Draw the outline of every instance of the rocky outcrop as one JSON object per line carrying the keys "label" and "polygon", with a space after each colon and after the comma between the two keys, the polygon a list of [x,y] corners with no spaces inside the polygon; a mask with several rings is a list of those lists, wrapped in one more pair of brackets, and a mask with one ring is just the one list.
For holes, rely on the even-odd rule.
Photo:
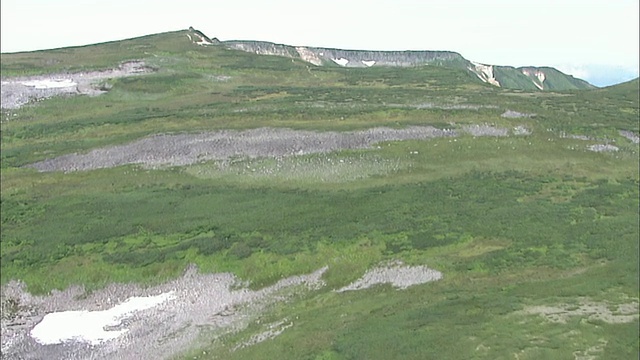
{"label": "rocky outcrop", "polygon": [[227,41],[223,44],[229,48],[262,55],[272,55],[293,58],[298,58],[299,56],[297,51],[291,46],[265,42],[237,41]]}
{"label": "rocky outcrop", "polygon": [[483,81],[499,87],[500,83],[495,78],[493,70],[493,66],[472,62],[473,66],[468,68],[469,70],[473,72]]}
{"label": "rocky outcrop", "polygon": [[212,39],[208,37],[203,33],[201,31],[197,30],[192,27],[190,27],[187,36],[192,42],[198,45],[204,46],[211,45],[216,45],[220,44],[220,41],[216,38]]}
{"label": "rocky outcrop", "polygon": [[275,55],[301,59],[318,66],[325,65],[337,65],[345,67],[397,66],[416,66],[432,64],[443,65],[451,63],[462,64],[468,62],[459,53],[445,51],[377,51],[347,50],[311,47],[295,47],[267,42],[253,41],[224,41],[224,45],[230,48],[262,55]]}
{"label": "rocky outcrop", "polygon": [[465,62],[466,60],[459,54],[454,52],[440,51],[371,51],[347,50],[320,48],[307,48],[325,61],[329,60],[346,67],[394,66],[407,67],[434,64],[442,64],[454,62]]}
{"label": "rocky outcrop", "polygon": [[74,73],[62,73],[2,79],[0,90],[0,109],[17,109],[31,102],[35,102],[55,96],[82,95],[97,96],[107,91],[112,87],[108,80],[115,78],[142,75],[156,71],[158,69],[147,66],[143,60],[132,60],[121,63],[117,68],[105,70]]}

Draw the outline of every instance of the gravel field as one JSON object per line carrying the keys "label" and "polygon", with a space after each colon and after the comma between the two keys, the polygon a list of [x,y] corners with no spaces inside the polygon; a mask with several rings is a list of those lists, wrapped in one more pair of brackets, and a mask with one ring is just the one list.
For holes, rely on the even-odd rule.
{"label": "gravel field", "polygon": [[[17,315],[2,319],[2,359],[129,359],[136,360],[144,358],[165,359],[185,351],[198,344],[198,337],[202,331],[212,331],[219,335],[243,328],[262,310],[277,301],[282,301],[305,288],[316,288],[324,285],[320,277],[327,268],[322,268],[310,274],[286,278],[272,286],[255,291],[239,286],[237,279],[230,273],[212,274],[200,274],[192,265],[181,278],[159,286],[145,289],[131,284],[114,284],[85,296],[83,288],[73,287],[63,291],[54,291],[48,296],[31,296],[20,283],[13,282],[3,288],[1,301],[21,304]],[[151,296],[168,293],[172,295],[170,299],[150,309],[139,311],[121,320],[121,324],[107,330],[129,329],[124,335],[97,345],[91,345],[82,341],[69,341],[58,344],[41,345],[29,333],[49,313],[76,310],[100,311],[111,308],[134,296]]]}
{"label": "gravel field", "polygon": [[80,94],[92,96],[100,95],[106,91],[96,84],[99,80],[145,74],[154,71],[141,61],[130,61],[122,63],[118,68],[108,70],[74,73],[63,73],[24,77],[2,78],[0,90],[0,108],[5,109],[17,109],[28,103],[55,96]]}
{"label": "gravel field", "polygon": [[[133,284],[111,284],[107,288],[87,294],[82,287],[72,287],[64,291],[53,291],[49,296],[33,296],[26,292],[23,283],[12,282],[2,288],[2,305],[13,304],[12,316],[7,316],[5,307],[1,323],[2,337],[1,343],[3,359],[127,359],[136,360],[144,358],[167,359],[200,345],[199,340],[202,333],[218,336],[243,329],[263,311],[276,302],[283,301],[306,290],[317,289],[324,286],[321,276],[328,268],[324,267],[310,274],[286,278],[271,286],[254,291],[242,286],[234,276],[228,273],[201,274],[193,264],[187,269],[182,277],[159,286],[143,288]],[[170,294],[164,302],[145,310],[138,311],[120,319],[120,324],[104,328],[109,331],[128,330],[114,339],[95,344],[77,339],[56,344],[40,344],[32,333],[47,314],[69,311],[87,310],[94,312],[108,310],[132,297],[158,296],[162,294]],[[414,267],[405,266],[400,262],[393,262],[367,272],[361,279],[340,291],[364,289],[376,284],[389,283],[401,289],[411,286],[441,279],[442,273],[422,266]],[[275,336],[296,323],[285,319],[282,323],[273,324],[263,333],[257,334],[238,347],[245,347]],[[73,329],[81,333],[83,329]]]}
{"label": "gravel field", "polygon": [[442,278],[442,273],[424,266],[414,266],[412,267],[404,265],[401,261],[397,261],[374,268],[366,272],[361,278],[345,287],[335,291],[340,292],[358,290],[369,288],[375,285],[388,283],[399,289],[405,289],[411,286],[439,280]]}
{"label": "gravel field", "polygon": [[[453,137],[466,133],[476,136],[509,136],[510,130],[506,128],[500,128],[488,125],[468,125],[459,130],[447,129],[443,130],[428,126],[415,126],[399,129],[380,127],[354,132],[321,132],[305,131],[277,128],[263,128],[241,131],[225,130],[214,132],[196,134],[154,135],[123,145],[107,147],[93,150],[85,154],[69,154],[28,165],[42,172],[55,171],[71,172],[113,167],[130,164],[138,164],[151,168],[167,166],[183,166],[213,160],[226,160],[236,157],[245,157],[252,158],[267,157],[276,158],[289,156],[329,152],[346,149],[365,149],[379,142],[444,137]],[[515,134],[526,134],[526,129],[521,126],[515,129]]]}

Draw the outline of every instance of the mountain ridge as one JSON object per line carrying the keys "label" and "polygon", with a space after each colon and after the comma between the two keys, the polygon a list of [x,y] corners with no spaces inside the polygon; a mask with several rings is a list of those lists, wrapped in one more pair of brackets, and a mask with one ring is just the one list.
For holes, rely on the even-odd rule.
{"label": "mountain ridge", "polygon": [[545,66],[541,67],[529,66],[521,67],[501,66],[486,64],[470,61],[458,52],[442,50],[354,50],[322,47],[296,46],[265,41],[243,40],[218,41],[215,45],[221,45],[227,48],[263,55],[273,55],[300,59],[316,66],[369,67],[376,66],[394,66],[405,67],[429,65],[443,66],[466,69],[484,82],[496,86],[511,89],[527,90],[556,91],[583,89],[592,89],[597,87],[584,80],[576,78],[552,67]]}
{"label": "mountain ridge", "polygon": [[[442,50],[354,50],[320,47],[286,45],[266,41],[244,40],[228,40],[222,41],[214,37],[209,37],[199,30],[189,27],[188,29],[148,35],[87,45],[45,50],[38,50],[34,52],[51,51],[58,53],[73,49],[79,49],[97,45],[119,46],[118,43],[168,34],[182,34],[193,44],[200,46],[216,46],[261,55],[277,56],[294,59],[298,59],[315,66],[329,66],[354,68],[385,67],[398,67],[437,66],[459,69],[467,72],[470,76],[490,85],[514,90],[535,91],[562,91],[598,88],[586,81],[566,74],[552,67],[537,67],[531,66],[519,67],[485,64],[468,60],[458,52]],[[29,54],[33,52],[20,52],[18,53],[3,53],[3,55]],[[3,68],[3,73],[9,69]]]}

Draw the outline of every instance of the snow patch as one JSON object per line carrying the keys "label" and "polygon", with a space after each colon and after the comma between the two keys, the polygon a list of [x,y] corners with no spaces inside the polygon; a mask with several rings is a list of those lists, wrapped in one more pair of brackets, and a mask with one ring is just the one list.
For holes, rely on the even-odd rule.
{"label": "snow patch", "polygon": [[362,60],[362,62],[365,66],[370,67],[372,66],[377,62],[373,60],[370,61]]}
{"label": "snow patch", "polygon": [[95,345],[117,338],[126,333],[129,329],[105,330],[105,327],[117,327],[121,325],[122,321],[132,316],[135,312],[145,310],[156,306],[174,297],[173,292],[169,292],[160,295],[147,297],[132,297],[121,304],[107,310],[99,311],[72,311],[56,312],[45,315],[42,321],[31,330],[30,336],[42,345],[59,344],[70,341],[77,341],[89,343]]}
{"label": "snow patch", "polygon": [[332,59],[332,61],[333,61],[339,65],[344,66],[346,66],[349,62],[349,60],[344,58],[341,58],[337,59]]}
{"label": "snow patch", "polygon": [[41,80],[36,80],[19,82],[24,86],[33,87],[36,89],[64,88],[76,86],[78,84],[70,79],[45,79]]}

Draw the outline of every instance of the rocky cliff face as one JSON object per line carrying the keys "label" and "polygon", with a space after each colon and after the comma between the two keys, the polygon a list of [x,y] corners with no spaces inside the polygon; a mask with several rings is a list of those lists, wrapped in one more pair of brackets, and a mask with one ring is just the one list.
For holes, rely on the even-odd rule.
{"label": "rocky cliff face", "polygon": [[298,58],[300,57],[294,48],[290,46],[265,42],[243,41],[226,41],[222,43],[229,48],[262,55],[273,55],[294,58]]}
{"label": "rocky cliff face", "polygon": [[347,67],[395,66],[415,66],[431,64],[441,65],[454,62],[465,63],[465,59],[459,53],[444,51],[371,51],[349,50],[309,47],[295,47],[267,42],[251,41],[224,41],[224,45],[230,48],[263,55],[275,55],[301,59],[316,65],[336,65]]}
{"label": "rocky cliff face", "polygon": [[332,62],[345,67],[397,66],[404,67],[434,64],[441,64],[453,62],[464,62],[465,60],[461,55],[453,52],[437,51],[367,51],[347,50],[320,48],[306,48],[326,63]]}
{"label": "rocky cliff face", "polygon": [[495,77],[493,67],[492,65],[486,65],[478,63],[472,63],[473,67],[468,67],[468,71],[469,70],[477,75],[479,79],[485,82],[499,87],[501,86]]}

